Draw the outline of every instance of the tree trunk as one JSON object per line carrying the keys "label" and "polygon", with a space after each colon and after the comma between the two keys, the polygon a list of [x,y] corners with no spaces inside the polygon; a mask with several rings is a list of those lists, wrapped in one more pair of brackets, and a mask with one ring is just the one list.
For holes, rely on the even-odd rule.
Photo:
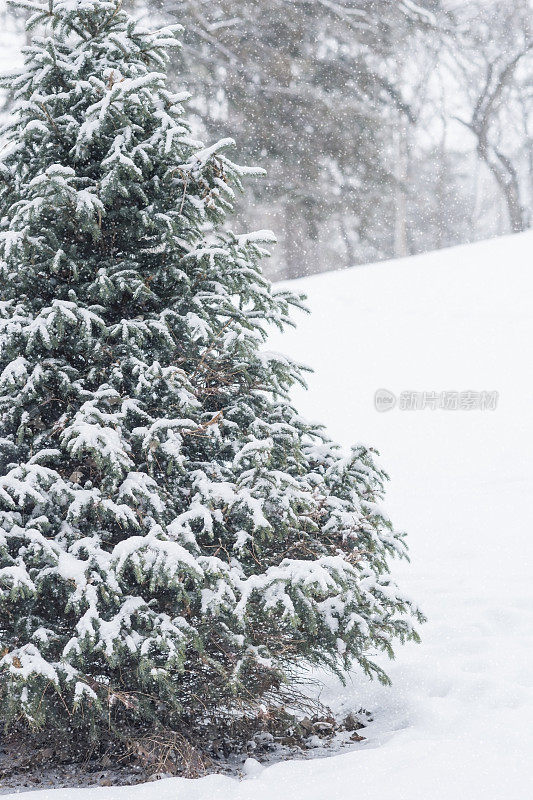
{"label": "tree trunk", "polygon": [[407,229],[407,207],[405,187],[407,179],[408,161],[407,134],[407,123],[404,114],[400,114],[398,125],[395,132],[396,146],[396,157],[397,161],[396,165],[395,212],[394,249],[395,258],[404,257],[408,255]]}
{"label": "tree trunk", "polygon": [[520,200],[520,189],[518,177],[515,169],[509,158],[495,148],[491,148],[485,141],[480,140],[478,144],[478,153],[494,177],[502,193],[506,204],[511,230],[515,232],[522,232],[528,228],[528,215]]}
{"label": "tree trunk", "polygon": [[305,256],[302,245],[302,222],[298,207],[294,199],[289,195],[284,202],[284,256],[285,264],[283,272],[285,278],[290,279],[301,277],[308,274],[308,266],[305,262]]}

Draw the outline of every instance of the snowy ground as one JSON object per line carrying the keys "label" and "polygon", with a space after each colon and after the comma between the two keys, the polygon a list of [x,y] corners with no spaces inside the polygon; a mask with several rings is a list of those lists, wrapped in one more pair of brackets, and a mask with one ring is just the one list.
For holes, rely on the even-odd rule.
{"label": "snowy ground", "polygon": [[[402,648],[390,669],[393,688],[381,688],[358,676],[341,693],[329,685],[323,698],[347,709],[362,705],[373,710],[375,721],[364,732],[366,741],[343,753],[326,758],[281,763],[262,769],[252,764],[244,781],[217,775],[193,781],[171,779],[135,787],[40,791],[30,794],[32,800],[322,800],[523,800],[533,795],[531,772],[533,676],[533,366],[533,234],[527,234],[307,279],[292,284],[307,293],[312,316],[300,319],[298,330],[271,344],[317,369],[306,395],[299,392],[295,401],[307,415],[325,421],[332,435],[347,445],[362,438],[378,447],[391,478],[387,507],[397,525],[408,530],[413,563],[396,569],[401,583],[419,601],[429,618],[421,645]],[[499,391],[497,410],[392,410],[380,414],[374,409],[373,394],[379,387],[394,391]]]}

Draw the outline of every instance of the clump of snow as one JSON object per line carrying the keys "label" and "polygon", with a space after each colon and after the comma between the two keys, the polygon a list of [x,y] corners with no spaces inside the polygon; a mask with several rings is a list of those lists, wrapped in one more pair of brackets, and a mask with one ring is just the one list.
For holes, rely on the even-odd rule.
{"label": "clump of snow", "polygon": [[251,778],[259,776],[264,769],[260,762],[253,758],[248,757],[245,761],[243,767],[243,772],[246,777]]}

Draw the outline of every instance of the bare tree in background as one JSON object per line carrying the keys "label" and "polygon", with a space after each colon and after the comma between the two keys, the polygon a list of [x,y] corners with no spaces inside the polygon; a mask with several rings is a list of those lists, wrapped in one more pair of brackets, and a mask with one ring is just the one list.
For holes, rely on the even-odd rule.
{"label": "bare tree in background", "polygon": [[[473,0],[460,9],[458,36],[453,46],[459,42],[459,72],[467,94],[471,101],[470,115],[459,119],[475,136],[477,153],[492,175],[505,201],[511,230],[517,232],[525,230],[531,223],[531,185],[532,179],[531,138],[532,134],[531,87],[533,64],[533,40],[531,32],[531,5],[529,0],[508,0],[504,3]],[[524,174],[529,174],[529,181],[524,181]]]}

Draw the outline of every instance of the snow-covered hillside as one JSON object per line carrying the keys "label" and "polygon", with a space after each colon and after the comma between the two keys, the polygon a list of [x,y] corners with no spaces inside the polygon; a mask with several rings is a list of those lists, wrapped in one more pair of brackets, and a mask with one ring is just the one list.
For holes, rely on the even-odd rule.
{"label": "snow-covered hillside", "polygon": [[[306,292],[312,315],[300,318],[297,332],[274,337],[271,345],[316,368],[307,393],[297,392],[296,403],[307,415],[326,422],[332,435],[347,445],[360,439],[377,446],[391,478],[387,507],[396,524],[408,530],[413,564],[397,566],[402,585],[420,602],[430,621],[422,629],[423,643],[399,649],[397,660],[389,669],[393,688],[382,688],[357,675],[341,693],[329,686],[323,698],[347,709],[362,705],[374,712],[374,721],[364,732],[366,739],[351,751],[311,761],[286,762],[262,769],[252,764],[244,781],[217,775],[198,780],[172,779],[137,787],[41,791],[30,795],[37,800],[308,800],[523,800],[533,792],[531,769],[533,694],[533,369],[533,235],[529,233],[407,259],[318,276],[293,283],[291,287]],[[394,392],[495,391],[500,394],[496,410],[374,410],[374,393],[379,388]]]}

